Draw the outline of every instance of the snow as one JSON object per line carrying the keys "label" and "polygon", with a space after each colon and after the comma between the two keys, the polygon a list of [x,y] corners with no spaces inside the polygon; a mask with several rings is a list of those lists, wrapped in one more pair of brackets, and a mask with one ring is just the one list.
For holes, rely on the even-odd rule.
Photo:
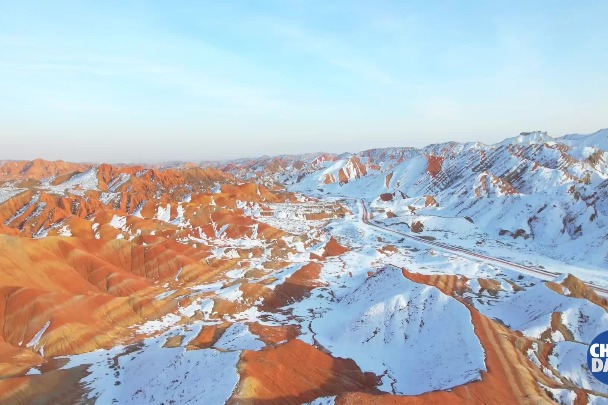
{"label": "snow", "polygon": [[136,208],[132,214],[132,216],[138,217],[139,218],[143,218],[141,214],[141,212],[145,204],[145,202],[141,202]]}
{"label": "snow", "polygon": [[26,346],[27,347],[35,347],[39,344],[40,340],[52,322],[50,320],[45,323],[45,324],[36,334],[32,339]]}
{"label": "snow", "polygon": [[[232,395],[238,380],[237,366],[242,350],[264,350],[265,344],[250,331],[250,322],[292,324],[301,328],[300,340],[326,348],[333,356],[353,359],[362,370],[373,372],[381,379],[380,391],[408,395],[448,389],[480,379],[486,367],[484,350],[474,329],[469,308],[432,286],[410,281],[400,270],[429,275],[450,274],[469,281],[463,297],[477,311],[504,324],[526,337],[551,343],[550,367],[544,367],[538,358],[542,342],[534,342],[526,353],[531,362],[558,383],[562,377],[579,387],[608,394],[606,388],[592,377],[586,367],[586,348],[591,339],[608,327],[607,311],[585,299],[574,298],[567,288],[562,295],[547,287],[544,281],[563,282],[568,272],[584,280],[608,287],[608,244],[605,231],[608,224],[608,155],[598,150],[608,138],[608,129],[592,135],[552,138],[541,131],[518,136],[495,145],[445,143],[420,149],[388,148],[325,158],[314,154],[303,158],[305,169],[295,169],[290,159],[277,174],[263,172],[264,165],[274,161],[269,157],[243,169],[248,177],[260,176],[260,182],[284,182],[290,190],[321,198],[320,202],[298,194],[295,203],[258,203],[235,201],[245,215],[288,233],[281,239],[290,249],[281,259],[291,263],[272,272],[264,263],[273,259],[273,242],[258,238],[258,224],[251,226],[249,238],[231,239],[226,232],[228,225],[212,224],[216,237],[186,235],[174,240],[211,250],[214,259],[240,259],[237,266],[211,273],[206,284],[192,285],[181,269],[151,296],[159,300],[174,300],[178,311],[131,328],[141,341],[136,345],[69,357],[68,367],[88,363],[91,374],[83,380],[91,398],[100,403],[223,403]],[[242,283],[262,283],[266,288],[275,289],[322,251],[331,235],[351,251],[322,261],[319,285],[308,297],[270,314],[261,306],[243,300]],[[82,195],[98,188],[96,170],[88,170],[55,187],[43,182],[42,190]],[[192,193],[179,202],[158,205],[154,218],[180,228],[190,227],[184,216],[192,205]],[[230,323],[212,349],[186,350],[187,346],[206,326]],[[353,214],[337,220],[306,220],[308,215],[330,212],[337,203],[348,205]],[[38,193],[9,219],[7,224],[33,209],[32,219],[46,208]],[[110,203],[130,177],[121,175],[108,184],[109,192],[101,194],[102,201]],[[413,221],[424,222],[423,236],[441,241],[441,246],[390,231],[410,234]],[[559,402],[570,403],[575,399],[573,390],[544,388]],[[543,277],[492,257],[546,269],[552,273]],[[128,215],[115,214],[108,225],[128,233]],[[48,321],[26,345],[43,353],[40,342],[50,325]],[[362,204],[353,200],[363,199],[380,230],[361,221]],[[432,176],[428,173],[429,155],[445,158],[440,172]],[[219,299],[235,302],[239,313],[217,314]],[[0,203],[21,190],[6,184],[0,191]],[[482,279],[492,279],[501,286],[498,292],[483,290]],[[69,226],[64,221],[54,226],[61,235],[72,235]],[[171,337],[182,336],[180,347],[162,347]],[[335,403],[336,397],[323,397],[311,402],[318,405]],[[338,180],[341,171],[348,181],[325,184],[327,174]],[[243,249],[260,248],[261,256],[243,255]],[[434,197],[439,205],[426,207],[426,195]],[[92,229],[98,240],[100,224],[91,219]],[[605,399],[591,394],[589,403],[600,403]],[[247,273],[252,269],[262,270],[259,279]],[[141,217],[142,202],[131,215]],[[356,159],[366,165],[367,174],[362,173]],[[41,373],[37,368],[29,368],[28,375]],[[390,201],[379,197],[384,193],[390,194]],[[50,226],[35,236],[44,237]],[[512,237],[519,230],[527,237]]]}
{"label": "snow", "polygon": [[[608,198],[608,187],[604,184],[601,198],[594,197],[596,191],[608,178],[607,153],[594,165],[585,160],[596,151],[593,147],[608,139],[608,129],[588,136],[570,136],[555,139],[538,131],[512,138],[496,145],[450,143],[430,146],[422,149],[402,148],[375,149],[354,154],[345,154],[336,162],[327,162],[321,167],[303,169],[290,175],[277,175],[276,180],[286,182],[288,190],[321,196],[336,196],[366,199],[373,209],[389,210],[400,217],[392,222],[421,220],[435,231],[452,231],[460,225],[462,239],[491,240],[519,245],[526,251],[583,267],[606,267],[608,263],[608,240],[604,238],[608,220],[608,206],[602,208],[602,202]],[[325,174],[332,174],[335,178],[340,170],[346,171],[355,156],[367,165],[367,174],[351,176],[347,183],[325,184]],[[429,154],[445,157],[442,170],[435,178],[427,172]],[[499,234],[504,230],[514,233],[521,228],[531,239],[512,240],[512,236]],[[424,207],[425,195],[434,196],[440,207]],[[381,201],[379,195],[388,192],[393,195],[393,201]],[[565,158],[562,150],[565,143],[570,145]],[[558,217],[569,221],[564,228],[562,221],[554,221]],[[388,174],[392,176],[389,190],[386,185]],[[474,223],[465,223],[464,217],[472,218]],[[415,207],[416,213],[409,212],[409,207]],[[588,176],[588,183],[582,182]]]}
{"label": "snow", "polygon": [[6,186],[0,188],[0,204],[19,194],[24,191],[25,191],[25,189],[17,188],[13,188],[13,186],[8,186],[4,185]]}
{"label": "snow", "polygon": [[[171,223],[178,226],[182,228],[185,228],[190,226],[190,222],[189,221],[185,219],[184,215],[186,211],[182,204],[180,204],[182,203],[178,204],[176,210],[177,214],[175,218],[171,221]],[[167,211],[170,212],[169,208]],[[170,218],[170,213],[169,216]]]}
{"label": "snow", "polygon": [[117,198],[118,198],[120,194],[118,193],[116,193],[102,192],[100,198],[99,198],[102,203],[106,205],[110,204],[113,201]]}
{"label": "snow", "polygon": [[559,142],[573,146],[582,147],[591,147],[601,149],[608,152],[608,127],[591,134],[581,135],[580,134],[566,135],[562,137],[557,139]]}
{"label": "snow", "polygon": [[580,299],[564,296],[551,290],[543,284],[539,284],[490,305],[482,305],[478,302],[475,303],[477,309],[488,316],[499,319],[513,329],[522,331],[526,336],[539,338],[544,331],[550,328],[552,313],[557,312],[562,312],[562,322],[574,336],[575,340],[589,343],[598,334],[608,328],[608,313],[602,308],[585,299]]}
{"label": "snow", "polygon": [[125,173],[121,173],[119,176],[114,179],[108,184],[108,188],[111,193],[115,192],[130,179],[130,175]]}
{"label": "snow", "polygon": [[198,299],[193,302],[189,305],[185,307],[180,307],[179,310],[181,314],[185,316],[190,317],[194,316],[196,312],[200,310],[203,315],[203,319],[208,320],[213,311],[214,305],[214,301],[208,297],[204,299]]}
{"label": "snow", "polygon": [[588,401],[588,405],[608,405],[608,398],[594,395],[589,395],[588,397],[589,403]]}
{"label": "snow", "polygon": [[[310,253],[320,253],[331,234],[352,250],[340,256],[324,260],[320,280],[325,285],[314,290],[309,298],[289,306],[280,314],[269,314],[254,306],[234,314],[211,318],[218,298],[242,303],[241,282],[247,272],[269,258],[267,247],[262,241],[225,239],[200,241],[212,245],[215,257],[231,257],[238,253],[237,246],[259,246],[266,248],[262,258],[226,271],[221,280],[179,289],[175,286],[182,281],[178,273],[155,298],[180,300],[191,297],[188,305],[179,307],[178,313],[151,320],[134,329],[135,333],[158,336],[145,339],[142,347],[118,348],[71,357],[69,368],[76,364],[91,364],[91,374],[83,381],[88,389],[90,398],[102,403],[115,400],[121,403],[159,403],[163,401],[221,403],[231,396],[238,380],[237,363],[242,350],[262,350],[266,346],[248,327],[249,322],[297,323],[302,329],[302,341],[323,346],[334,356],[353,359],[362,370],[373,372],[381,378],[380,390],[398,394],[413,395],[436,390],[445,390],[480,379],[481,372],[486,370],[484,349],[474,331],[469,310],[457,300],[440,292],[437,288],[409,281],[394,265],[425,274],[456,274],[468,277],[473,305],[482,313],[500,320],[530,337],[537,337],[551,326],[551,313],[562,312],[562,323],[582,342],[608,325],[605,312],[588,301],[561,295],[549,289],[536,278],[526,275],[521,282],[528,287],[516,293],[506,280],[517,280],[519,274],[515,270],[427,246],[422,242],[404,240],[401,236],[376,229],[361,221],[360,205],[349,202],[353,214],[336,221],[307,221],[304,214],[321,210],[336,201],[328,200],[320,203],[274,204],[272,209],[283,214],[266,218],[308,235],[315,241],[304,244],[295,234],[282,239],[295,250],[289,256],[292,265],[269,273],[257,280],[274,289],[310,260]],[[550,360],[552,366],[575,384],[597,388],[581,367],[581,343],[567,342],[562,332],[552,331],[552,340],[557,342]],[[186,351],[186,346],[206,325],[231,323],[212,349]],[[502,291],[496,296],[482,292],[478,278],[501,279]],[[461,229],[472,233],[476,228],[468,222],[452,223],[442,231],[456,233]],[[168,338],[181,335],[181,347],[163,348]],[[118,228],[126,226],[125,217],[113,216],[111,225]],[[554,390],[553,395],[568,401],[570,390]],[[431,226],[440,228],[442,218],[426,215]],[[325,397],[311,402],[317,404],[332,404],[336,397]],[[392,244],[397,250],[388,254],[377,251],[386,244]],[[534,347],[527,355],[540,366]],[[170,210],[170,206],[161,212],[161,217]],[[112,366],[115,357],[119,366]],[[369,278],[367,271],[376,272]]]}
{"label": "snow", "polygon": [[194,350],[189,351],[182,347],[172,348],[160,348],[159,341],[148,341],[141,349],[134,351],[129,348],[117,347],[108,351],[103,350],[76,356],[69,357],[69,364],[63,368],[74,367],[81,364],[90,364],[88,375],[82,381],[88,390],[88,399],[94,399],[96,403],[105,404],[118,403],[122,404],[165,403],[196,404],[223,404],[232,394],[238,381],[237,364],[240,354],[237,350],[224,352],[212,349]]}
{"label": "snow", "polygon": [[37,368],[31,367],[25,375],[41,375],[42,373]]}
{"label": "snow", "polygon": [[99,228],[100,224],[98,223],[93,223],[92,226],[92,230],[94,233],[96,239],[100,239],[101,235],[99,231]]}
{"label": "snow", "polygon": [[14,213],[9,219],[5,221],[5,224],[8,225],[16,219],[20,217],[31,207],[39,201],[40,196],[39,192],[33,196],[31,200]]}
{"label": "snow", "polygon": [[546,132],[538,131],[531,131],[533,132],[523,133],[518,136],[512,138],[508,138],[497,145],[527,144],[536,144],[549,142],[553,142],[555,141],[552,137],[548,136]]}
{"label": "snow", "polygon": [[50,185],[50,181],[42,185],[48,192],[59,194],[64,194],[68,192],[76,195],[83,196],[86,191],[98,190],[98,186],[97,167],[92,167],[92,168],[84,172],[76,174],[66,181],[57,185]]}
{"label": "snow", "polygon": [[241,283],[237,283],[229,287],[223,288],[217,292],[218,297],[231,301],[236,301],[240,300],[243,294],[239,287],[240,287]]}
{"label": "snow", "polygon": [[183,267],[180,267],[180,268],[176,274],[175,279],[175,281],[178,281],[179,277],[181,274],[183,270]]}
{"label": "snow", "polygon": [[469,311],[462,304],[433,287],[417,284],[406,279],[397,269],[387,268],[378,272],[354,291],[341,299],[326,313],[311,323],[318,342],[332,352],[334,356],[354,359],[363,370],[386,376],[391,380],[392,391],[399,394],[414,395],[430,391],[449,388],[480,379],[480,372],[485,370],[484,351],[474,331]]}
{"label": "snow", "polygon": [[336,396],[330,396],[326,397],[320,397],[312,401],[305,404],[306,405],[333,405],[335,404]]}
{"label": "snow", "polygon": [[200,309],[203,314],[204,318],[204,319],[208,319],[211,315],[213,312],[214,305],[214,301],[211,299],[206,299],[201,302]]}
{"label": "snow", "polygon": [[156,300],[161,300],[165,299],[175,293],[178,290],[169,290],[160,294],[155,297]]}
{"label": "snow", "polygon": [[226,272],[225,275],[226,277],[232,279],[238,279],[243,277],[244,275],[249,269],[236,269]]}
{"label": "snow", "polygon": [[170,222],[171,210],[171,205],[167,204],[165,208],[159,205],[157,209],[157,213],[155,217],[157,219],[164,222]]}
{"label": "snow", "polygon": [[60,228],[59,227],[58,233],[60,236],[64,236],[68,237],[72,236],[71,230],[68,225],[65,225]]}
{"label": "snow", "polygon": [[234,323],[228,328],[214,346],[219,349],[230,350],[259,350],[265,347],[264,343],[251,333],[248,326],[242,323]]}
{"label": "snow", "polygon": [[110,222],[109,221],[109,225],[117,229],[122,230],[128,232],[127,223],[127,218],[124,216],[122,216],[114,214]]}
{"label": "snow", "polygon": [[546,391],[551,394],[551,396],[558,404],[565,405],[569,405],[574,404],[576,397],[576,393],[573,391],[565,389],[550,388],[541,384]]}
{"label": "snow", "polygon": [[216,228],[216,238],[222,238],[222,237],[227,229],[228,229],[229,225],[230,224],[224,224],[218,231]]}
{"label": "snow", "polygon": [[579,342],[563,341],[555,344],[552,354],[549,357],[550,365],[556,369],[563,376],[579,387],[603,393],[608,395],[608,386],[602,383],[593,376],[590,372],[587,365],[587,353],[588,345]]}
{"label": "snow", "polygon": [[307,202],[296,204],[275,204],[271,203],[267,204],[271,211],[272,216],[267,216],[261,215],[261,212],[257,213],[256,220],[265,223],[274,227],[292,234],[301,234],[309,232],[313,228],[319,227],[324,225],[326,221],[321,221],[307,220],[305,215],[310,214],[321,213],[327,210],[333,205],[332,201],[319,203]]}
{"label": "snow", "polygon": [[175,324],[182,318],[179,316],[171,313],[164,316],[158,320],[150,320],[136,328],[136,332],[143,334],[148,334],[164,330],[170,326]]}

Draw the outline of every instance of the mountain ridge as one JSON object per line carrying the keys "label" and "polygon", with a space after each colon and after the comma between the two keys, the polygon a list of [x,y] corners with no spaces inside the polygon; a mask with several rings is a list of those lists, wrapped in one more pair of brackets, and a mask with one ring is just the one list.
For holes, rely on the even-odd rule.
{"label": "mountain ridge", "polygon": [[608,392],[584,369],[587,342],[608,325],[608,302],[604,294],[608,285],[608,151],[588,146],[604,132],[590,137],[551,138],[538,131],[493,144],[447,142],[420,148],[377,148],[354,153],[297,155],[238,160],[207,166],[173,162],[158,166],[34,161],[8,164],[0,181],[0,403],[52,403],[64,392],[66,402],[90,401],[130,403],[183,401],[274,404],[415,403],[426,400],[465,403],[472,398],[487,402],[591,403],[608,399]]}

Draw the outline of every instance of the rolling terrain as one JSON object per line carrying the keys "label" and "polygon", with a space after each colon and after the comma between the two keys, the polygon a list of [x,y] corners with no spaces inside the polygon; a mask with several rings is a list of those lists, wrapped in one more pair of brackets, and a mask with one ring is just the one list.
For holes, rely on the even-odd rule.
{"label": "rolling terrain", "polygon": [[587,344],[608,325],[608,129],[592,134],[553,138],[542,132],[524,133],[495,145],[450,143],[421,148],[388,148],[341,154],[321,153],[219,162],[125,165],[31,161],[0,161],[0,403],[94,403],[316,404],[521,403],[608,404],[608,389],[591,375],[586,365]]}

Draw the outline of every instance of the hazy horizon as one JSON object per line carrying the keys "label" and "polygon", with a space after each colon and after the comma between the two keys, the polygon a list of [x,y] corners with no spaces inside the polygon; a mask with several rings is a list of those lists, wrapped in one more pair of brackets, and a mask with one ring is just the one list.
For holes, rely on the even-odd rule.
{"label": "hazy horizon", "polygon": [[524,131],[543,130],[556,137],[572,133],[591,133],[606,127],[608,75],[606,76],[608,31],[604,18],[608,13],[608,2],[490,2],[411,4],[393,1],[367,2],[266,1],[253,3],[225,2],[183,2],[169,6],[156,2],[129,4],[118,2],[91,3],[59,1],[51,2],[6,3],[0,6],[0,112],[2,140],[1,160],[29,160],[37,158],[78,162],[145,163],[238,159],[258,156],[324,152],[339,153],[394,146],[420,147],[446,141],[495,143]]}
{"label": "hazy horizon", "polygon": [[[267,157],[307,155],[328,153],[340,155],[346,153],[359,153],[370,149],[399,148],[413,147],[418,149],[430,146],[437,143],[430,143],[421,146],[397,145],[378,147],[374,147],[357,150],[346,150],[336,151],[322,150],[306,151],[291,153],[248,155],[222,159],[191,159],[145,160],[141,161],[131,160],[122,161],[114,160],[81,160],[51,159],[44,156],[38,156],[24,159],[16,158],[4,159],[0,157],[0,162],[5,161],[30,161],[38,159],[48,161],[63,161],[69,163],[80,163],[101,164],[103,163],[133,165],[141,164],[144,165],[150,165],[176,162],[183,163],[200,163],[205,162],[210,163],[226,161],[257,159]],[[608,127],[587,133],[578,132],[563,134],[546,134],[555,139],[568,135],[591,135],[597,132],[608,129]],[[530,131],[521,131],[491,144],[499,143],[509,138],[515,137],[521,134],[521,132],[537,132],[535,131],[546,132],[542,130],[534,130]],[[482,142],[480,141],[463,141],[460,143],[469,142]],[[461,142],[456,140],[445,142]]]}

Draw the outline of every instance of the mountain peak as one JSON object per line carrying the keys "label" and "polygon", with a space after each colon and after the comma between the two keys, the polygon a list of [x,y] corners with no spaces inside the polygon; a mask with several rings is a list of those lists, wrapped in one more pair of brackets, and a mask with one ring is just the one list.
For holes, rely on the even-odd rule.
{"label": "mountain peak", "polygon": [[498,145],[521,144],[533,144],[550,142],[554,142],[556,140],[548,135],[546,131],[529,131],[521,132],[518,136],[514,137],[508,138],[498,144]]}

